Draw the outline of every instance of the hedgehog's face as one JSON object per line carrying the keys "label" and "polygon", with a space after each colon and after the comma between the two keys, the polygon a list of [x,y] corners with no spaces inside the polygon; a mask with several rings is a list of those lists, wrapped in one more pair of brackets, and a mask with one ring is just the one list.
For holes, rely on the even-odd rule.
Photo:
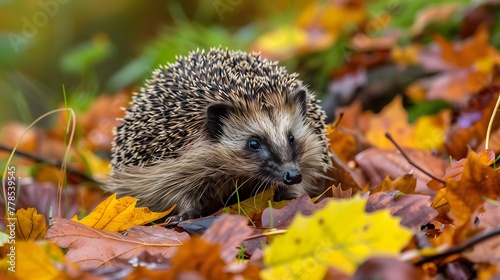
{"label": "hedgehog's face", "polygon": [[[269,106],[262,106],[263,100],[253,100],[240,107],[224,104],[218,104],[210,106],[207,111],[207,129],[214,142],[215,147],[218,151],[215,156],[220,157],[221,169],[236,170],[239,174],[244,173],[250,178],[260,179],[273,184],[290,185],[299,184],[303,180],[304,170],[308,168],[307,160],[316,160],[321,157],[322,147],[317,145],[317,138],[306,120],[306,92],[302,89],[286,96],[280,94],[268,95],[265,101]],[[306,158],[306,154],[313,152],[320,157]],[[224,162],[231,163],[232,167],[228,168],[223,167]]]}

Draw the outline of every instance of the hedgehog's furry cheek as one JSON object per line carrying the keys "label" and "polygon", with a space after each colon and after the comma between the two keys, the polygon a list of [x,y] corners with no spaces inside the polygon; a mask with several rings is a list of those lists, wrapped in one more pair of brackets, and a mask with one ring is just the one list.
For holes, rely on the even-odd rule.
{"label": "hedgehog's furry cheek", "polygon": [[219,139],[223,132],[223,120],[228,118],[228,115],[235,109],[230,105],[222,103],[218,103],[212,105],[207,108],[206,123],[206,127],[209,135],[214,139]]}

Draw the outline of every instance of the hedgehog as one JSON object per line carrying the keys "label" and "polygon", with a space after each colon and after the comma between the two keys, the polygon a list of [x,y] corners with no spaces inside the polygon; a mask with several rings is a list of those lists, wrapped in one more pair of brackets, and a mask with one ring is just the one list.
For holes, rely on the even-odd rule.
{"label": "hedgehog", "polygon": [[131,196],[138,199],[138,205],[148,207],[153,211],[163,211],[175,205],[174,215],[181,220],[210,215],[225,206],[253,196],[271,187],[276,187],[274,200],[292,199],[306,194],[311,196],[321,194],[328,184],[327,170],[331,167],[329,144],[325,131],[325,114],[314,95],[298,78],[296,73],[291,74],[277,62],[261,58],[260,53],[250,53],[219,48],[213,48],[208,51],[197,50],[153,71],[152,76],[139,91],[134,94],[120,126],[115,129],[111,163],[112,171],[105,185],[107,191],[116,193],[120,196]]}

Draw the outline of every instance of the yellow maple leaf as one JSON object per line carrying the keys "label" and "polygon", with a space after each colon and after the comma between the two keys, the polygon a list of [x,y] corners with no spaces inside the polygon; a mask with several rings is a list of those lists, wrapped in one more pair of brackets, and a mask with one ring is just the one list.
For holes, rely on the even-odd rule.
{"label": "yellow maple leaf", "polygon": [[135,208],[137,201],[134,197],[126,196],[116,200],[116,194],[115,193],[101,203],[88,215],[84,218],[80,220],[75,216],[71,219],[96,229],[101,229],[113,232],[123,231],[133,226],[146,224],[161,218],[167,215],[173,210],[175,206],[164,212],[153,212],[146,208]]}
{"label": "yellow maple leaf", "polygon": [[35,240],[44,239],[47,230],[47,226],[45,218],[42,214],[38,214],[36,208],[30,208],[26,209],[20,209],[16,211],[16,219],[15,223],[16,225],[15,229],[16,233],[16,238],[22,240]]}
{"label": "yellow maple leaf", "polygon": [[409,229],[400,226],[400,218],[390,216],[389,209],[369,213],[365,213],[366,199],[356,196],[351,199],[331,201],[323,208],[310,217],[305,217],[300,214],[296,216],[287,233],[282,236],[275,238],[271,245],[266,248],[264,254],[264,261],[267,268],[261,272],[261,278],[266,279],[323,279],[330,266],[349,274],[353,273],[358,266],[367,259],[374,256],[397,256],[402,248],[408,243],[413,234]]}

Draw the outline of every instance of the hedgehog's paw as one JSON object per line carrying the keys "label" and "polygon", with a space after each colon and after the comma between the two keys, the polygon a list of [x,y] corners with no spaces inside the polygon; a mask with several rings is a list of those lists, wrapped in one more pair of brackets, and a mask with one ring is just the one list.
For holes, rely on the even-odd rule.
{"label": "hedgehog's paw", "polygon": [[201,212],[200,210],[196,209],[189,209],[171,217],[167,218],[168,223],[167,226],[170,227],[176,226],[180,222],[192,219],[200,218],[202,217]]}

